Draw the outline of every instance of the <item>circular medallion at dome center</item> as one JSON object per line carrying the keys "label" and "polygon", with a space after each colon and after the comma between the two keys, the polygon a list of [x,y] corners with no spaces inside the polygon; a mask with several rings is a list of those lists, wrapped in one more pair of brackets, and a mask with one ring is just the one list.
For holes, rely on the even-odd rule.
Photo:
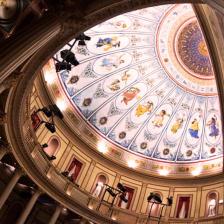
{"label": "circular medallion at dome center", "polygon": [[181,64],[194,76],[198,78],[205,79],[212,79],[214,78],[212,70],[212,67],[210,62],[208,50],[204,39],[198,23],[196,20],[194,20],[187,24],[183,24],[182,28],[180,30],[179,34],[177,38],[177,47],[176,52],[180,61]]}

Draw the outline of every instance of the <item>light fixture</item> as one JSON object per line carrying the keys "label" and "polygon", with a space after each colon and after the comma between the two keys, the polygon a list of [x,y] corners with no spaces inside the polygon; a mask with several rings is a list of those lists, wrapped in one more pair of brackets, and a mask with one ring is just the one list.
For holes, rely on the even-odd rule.
{"label": "light fixture", "polygon": [[63,60],[63,61],[65,60],[66,62],[71,64],[75,66],[79,65],[79,63],[76,58],[74,53],[67,49],[63,50],[60,52],[61,57]]}
{"label": "light fixture", "polygon": [[42,124],[44,123],[46,128],[52,133],[55,133],[56,131],[55,125],[52,123],[44,121],[41,121],[41,125]]}
{"label": "light fixture", "polygon": [[63,119],[64,116],[63,115],[60,110],[56,104],[52,104],[54,105],[50,105],[48,106],[51,111],[53,114],[54,115],[61,119]]}
{"label": "light fixture", "polygon": [[197,167],[190,173],[194,176],[199,176],[200,175],[202,171],[202,167],[200,166]]}
{"label": "light fixture", "polygon": [[64,70],[71,71],[71,64],[70,64],[66,62],[61,62],[59,61],[55,63],[56,72],[59,72]]}
{"label": "light fixture", "polygon": [[52,115],[52,111],[46,107],[44,107],[42,108],[37,110],[36,113],[40,112],[41,110],[47,117],[51,117]]}
{"label": "light fixture", "polygon": [[120,183],[118,183],[117,186],[118,189],[123,192],[126,192],[128,190]]}
{"label": "light fixture", "polygon": [[35,111],[35,113],[42,112],[48,117],[51,117],[51,122],[42,120],[40,123],[41,124],[43,124],[44,123],[46,128],[52,133],[55,133],[56,131],[56,130],[53,118],[55,117],[53,116],[56,116],[60,118],[61,119],[63,119],[63,115],[57,105],[53,104],[55,105],[49,105],[48,107],[44,107]]}
{"label": "light fixture", "polygon": [[106,190],[112,197],[116,197],[117,194],[113,191],[113,189],[109,187],[109,188],[106,189]]}
{"label": "light fixture", "polygon": [[[119,194],[120,199],[125,202],[126,202],[127,204],[128,200],[125,196],[126,196],[125,193],[127,190],[121,183],[118,183],[116,188],[113,187],[108,185],[109,184],[105,184],[103,185],[107,188],[104,191],[104,192],[96,209],[98,212],[102,203],[103,202],[105,202],[109,205],[109,209],[108,213],[111,218],[112,216],[113,210],[113,206],[116,198]],[[111,201],[109,197],[105,198],[106,191],[107,192],[113,197]]]}
{"label": "light fixture", "polygon": [[147,198],[147,200],[149,203],[152,199],[154,195],[154,193],[150,192],[150,194]]}
{"label": "light fixture", "polygon": [[98,146],[97,147],[99,151],[100,152],[104,154],[108,151],[106,144],[104,141],[100,141],[99,143],[98,141]]}
{"label": "light fixture", "polygon": [[36,111],[35,112],[35,113],[42,112],[48,117],[53,117],[54,115],[60,118],[61,119],[63,119],[63,115],[60,110],[56,104],[52,104],[54,105],[49,105],[48,107],[44,107],[39,109]]}
{"label": "light fixture", "polygon": [[48,85],[49,83],[49,85],[53,84],[53,83],[55,79],[53,75],[48,71],[45,71],[44,76],[44,78]]}
{"label": "light fixture", "polygon": [[128,200],[125,195],[125,193],[123,193],[120,195],[120,199],[126,203],[128,202]]}
{"label": "light fixture", "polygon": [[117,220],[116,216],[112,216],[111,219],[115,221]]}
{"label": "light fixture", "polygon": [[65,101],[62,99],[58,99],[56,102],[57,107],[62,111],[65,111],[67,109],[67,105]]}
{"label": "light fixture", "polygon": [[91,39],[92,38],[88,36],[83,33],[82,33],[76,37],[76,40],[83,40],[90,41]]}
{"label": "light fixture", "polygon": [[169,170],[165,169],[159,169],[158,172],[161,176],[167,176],[169,174]]}
{"label": "light fixture", "polygon": [[151,202],[152,198],[155,202],[153,202],[154,204],[156,202],[157,203],[161,204],[162,203],[162,199],[161,199],[160,195],[153,192],[150,192],[150,194],[147,198],[147,201],[150,202]]}
{"label": "light fixture", "polygon": [[173,197],[171,196],[167,198],[167,205],[170,206],[173,204]]}
{"label": "light fixture", "polygon": [[[160,223],[162,217],[163,211],[166,206],[171,206],[173,203],[173,197],[171,196],[167,198],[167,204],[163,203],[162,204],[162,200],[159,194],[152,192],[149,193],[151,194],[147,197],[147,201],[150,202],[151,205],[149,211],[146,223],[148,223],[149,220],[157,221],[158,224]],[[159,210],[159,214],[155,216],[155,215],[152,214],[154,204],[159,204],[160,208]]]}
{"label": "light fixture", "polygon": [[49,146],[47,145],[49,144],[45,143],[40,146],[43,148],[47,148]]}
{"label": "light fixture", "polygon": [[68,209],[64,207],[62,210],[62,212],[65,216],[68,212]]}
{"label": "light fixture", "polygon": [[52,161],[56,159],[56,157],[54,156],[50,156],[45,153],[47,157],[49,160],[50,161]]}
{"label": "light fixture", "polygon": [[133,169],[137,167],[137,164],[135,160],[128,160],[127,165],[128,163],[128,167],[133,168]]}
{"label": "light fixture", "polygon": [[79,40],[78,45],[79,46],[86,46],[86,44],[84,40]]}

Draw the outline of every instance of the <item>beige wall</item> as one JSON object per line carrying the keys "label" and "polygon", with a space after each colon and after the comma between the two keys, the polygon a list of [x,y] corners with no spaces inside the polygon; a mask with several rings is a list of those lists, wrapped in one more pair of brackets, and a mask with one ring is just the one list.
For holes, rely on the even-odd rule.
{"label": "beige wall", "polygon": [[[106,176],[108,181],[107,184],[111,186],[116,186],[119,182],[135,190],[129,211],[120,214],[119,219],[123,216],[122,220],[128,219],[134,212],[146,215],[149,209],[147,198],[150,192],[156,192],[161,194],[163,199],[163,203],[166,203],[166,198],[172,194],[174,203],[172,207],[163,213],[172,218],[176,218],[178,199],[181,196],[190,196],[190,203],[189,220],[201,218],[205,218],[206,210],[207,196],[209,192],[216,192],[218,195],[218,200],[223,199],[224,195],[224,183],[213,183],[194,186],[194,180],[186,180],[192,182],[192,187],[184,187],[185,183],[174,186],[167,184],[165,178],[163,183],[154,183],[148,178],[143,181],[139,178],[134,179],[128,175],[128,169],[125,175],[112,169],[109,164],[106,166],[96,161],[88,155],[72,141],[57,127],[56,133],[52,134],[43,126],[39,127],[36,133],[38,140],[41,144],[48,142],[53,137],[57,137],[60,141],[60,148],[56,154],[57,159],[53,163],[53,164],[59,172],[65,171],[74,157],[84,164],[83,165],[80,174],[77,179],[77,182],[82,190],[86,191],[88,194],[92,194],[95,186],[97,177],[102,174]],[[36,89],[34,87],[30,102],[32,111],[43,106]],[[223,204],[217,204],[218,207],[217,212],[217,216],[224,215],[223,208]],[[107,195],[105,199],[113,200]],[[133,218],[133,224],[137,221]],[[115,205],[119,204],[117,199]],[[48,119],[42,115],[44,119]],[[114,217],[118,215],[115,213]]]}

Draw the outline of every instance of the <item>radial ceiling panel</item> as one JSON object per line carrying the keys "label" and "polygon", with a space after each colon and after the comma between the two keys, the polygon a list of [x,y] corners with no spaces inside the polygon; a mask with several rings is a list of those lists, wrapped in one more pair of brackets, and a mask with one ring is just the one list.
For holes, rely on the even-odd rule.
{"label": "radial ceiling panel", "polygon": [[[196,161],[204,161],[222,156],[222,131],[220,117],[220,109],[213,69],[211,64],[208,50],[195,14],[190,4],[181,4],[179,5],[167,5],[143,9],[118,16],[96,26],[86,32],[91,38],[86,47],[74,46],[73,51],[80,63],[78,67],[73,67],[71,72],[63,71],[58,73],[57,76],[66,94],[74,108],[88,124],[94,130],[111,143],[123,149],[150,159],[175,163],[184,163]],[[55,56],[60,60],[60,52]],[[70,48],[68,44],[63,48]]]}

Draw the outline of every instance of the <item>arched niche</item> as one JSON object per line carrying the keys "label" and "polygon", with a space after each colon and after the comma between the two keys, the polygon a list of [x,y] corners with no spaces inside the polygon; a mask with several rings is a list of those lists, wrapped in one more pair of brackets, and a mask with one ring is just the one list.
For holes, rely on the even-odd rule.
{"label": "arched niche", "polygon": [[217,215],[218,209],[218,193],[214,191],[211,192],[210,191],[207,195],[206,200],[206,210],[205,215],[208,217],[212,217]]}
{"label": "arched niche", "polygon": [[182,219],[189,218],[191,206],[192,199],[192,195],[178,195],[178,197],[176,207],[176,218]]}
{"label": "arched niche", "polygon": [[126,202],[122,200],[121,199],[120,197],[118,200],[118,207],[122,208],[123,209],[131,209],[132,203],[134,199],[135,189],[129,186],[125,185],[123,186],[126,188],[126,192],[124,194],[125,199],[129,200]]}
{"label": "arched niche", "polygon": [[69,164],[67,171],[68,169],[68,177],[74,184],[77,181],[78,177],[80,174],[83,164],[82,162],[77,159],[78,158],[73,157],[70,163]]}
{"label": "arched niche", "polygon": [[92,196],[99,198],[101,198],[101,197],[103,193],[104,188],[104,184],[107,184],[109,179],[107,175],[102,173],[100,173],[100,175],[99,173],[95,179],[92,189]]}
{"label": "arched niche", "polygon": [[48,147],[47,147],[43,149],[46,154],[51,157],[51,156],[55,156],[60,148],[61,142],[60,144],[60,140],[57,136],[53,136],[49,139],[48,143]]}
{"label": "arched niche", "polygon": [[[158,217],[160,216],[161,206],[160,204],[154,202],[156,201],[153,199],[152,199],[148,202],[147,211],[147,216],[150,212],[150,216]],[[155,195],[160,197],[161,199],[162,200],[163,200],[163,196],[161,192],[156,192],[158,191],[152,193],[156,194]],[[150,211],[151,209],[151,213]]]}

